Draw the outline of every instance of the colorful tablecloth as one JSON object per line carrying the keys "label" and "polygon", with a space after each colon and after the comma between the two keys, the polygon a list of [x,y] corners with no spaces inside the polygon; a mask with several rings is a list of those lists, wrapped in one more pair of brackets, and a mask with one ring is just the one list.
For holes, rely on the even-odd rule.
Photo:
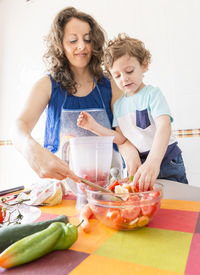
{"label": "colorful tablecloth", "polygon": [[[91,231],[89,234],[79,231],[79,238],[69,250],[53,252],[31,263],[5,271],[0,270],[0,274],[29,275],[64,275],[68,274],[73,275],[125,275],[139,274],[150,275],[173,275],[177,274],[196,275],[200,274],[200,202],[169,200],[163,199],[160,211],[151,223],[146,227],[139,230],[126,232],[113,230],[105,226],[95,219],[90,219],[91,227]],[[72,194],[63,198],[62,204],[51,207],[41,207],[42,215],[37,221],[56,217],[57,215],[66,214],[69,218],[71,223],[79,224],[78,211],[75,207],[75,198]]]}

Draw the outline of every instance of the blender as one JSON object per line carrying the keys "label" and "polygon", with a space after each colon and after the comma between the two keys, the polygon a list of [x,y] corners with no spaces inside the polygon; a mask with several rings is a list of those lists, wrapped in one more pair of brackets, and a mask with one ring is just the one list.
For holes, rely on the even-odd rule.
{"label": "blender", "polygon": [[[75,137],[70,139],[63,145],[62,152],[62,159],[68,162],[70,169],[74,171],[75,174],[98,185],[105,186],[109,181],[109,177],[112,159],[113,149],[113,136],[84,136],[82,137]],[[77,196],[76,207],[79,209],[87,203],[86,194],[84,190],[85,186],[84,184],[77,183],[73,183],[67,178],[67,183],[73,193]]]}

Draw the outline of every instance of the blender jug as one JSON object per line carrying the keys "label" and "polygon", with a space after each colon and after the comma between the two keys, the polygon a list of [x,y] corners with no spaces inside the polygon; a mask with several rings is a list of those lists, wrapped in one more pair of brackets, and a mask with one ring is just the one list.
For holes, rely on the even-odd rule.
{"label": "blender jug", "polygon": [[[62,159],[69,162],[69,166],[74,172],[76,174],[81,177],[89,180],[93,182],[102,186],[106,185],[109,180],[109,175],[111,166],[113,149],[113,141],[114,137],[110,136],[87,136],[83,137],[76,137],[72,138],[64,144],[62,152]],[[77,202],[76,207],[80,208],[82,204],[87,204],[86,195],[82,184],[76,184],[68,183],[68,184],[74,194],[75,193],[77,196]]]}

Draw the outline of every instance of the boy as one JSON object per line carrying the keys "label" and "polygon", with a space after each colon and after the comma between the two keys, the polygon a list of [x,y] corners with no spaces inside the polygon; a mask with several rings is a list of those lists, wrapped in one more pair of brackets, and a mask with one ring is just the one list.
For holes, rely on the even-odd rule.
{"label": "boy", "polygon": [[98,135],[113,135],[115,143],[119,145],[123,143],[128,139],[137,149],[141,161],[141,165],[137,170],[134,176],[133,184],[139,183],[139,191],[146,191],[153,187],[154,182],[158,178],[176,181],[184,183],[188,183],[186,176],[185,169],[180,149],[175,138],[171,133],[171,123],[173,120],[167,103],[160,89],[149,85],[145,85],[143,81],[144,74],[148,69],[151,59],[151,55],[144,45],[141,41],[120,33],[113,41],[109,41],[104,56],[104,64],[107,71],[111,74],[117,85],[125,94],[114,103],[114,112],[113,127],[116,127],[116,131],[105,128],[99,124],[86,112],[81,113],[77,121],[78,126],[88,129]]}

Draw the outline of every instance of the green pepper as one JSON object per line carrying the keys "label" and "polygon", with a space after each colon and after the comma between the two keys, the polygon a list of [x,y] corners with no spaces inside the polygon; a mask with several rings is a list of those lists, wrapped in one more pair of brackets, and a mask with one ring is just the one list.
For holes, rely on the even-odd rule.
{"label": "green pepper", "polygon": [[129,178],[129,181],[133,181],[133,176],[132,174]]}
{"label": "green pepper", "polygon": [[72,224],[68,223],[69,224],[62,224],[63,232],[62,230],[62,235],[59,239],[54,248],[54,250],[63,250],[67,249],[77,240],[78,236],[78,231],[77,229],[79,225],[77,226],[76,226]]}
{"label": "green pepper", "polygon": [[61,222],[56,222],[52,224],[47,228],[41,231],[28,236],[14,243],[10,246],[4,251],[0,255],[0,266],[4,268],[10,268],[14,266],[21,265],[37,259],[55,250],[62,250],[67,249],[77,240],[78,236],[78,232],[77,227],[69,223],[65,224]]}

